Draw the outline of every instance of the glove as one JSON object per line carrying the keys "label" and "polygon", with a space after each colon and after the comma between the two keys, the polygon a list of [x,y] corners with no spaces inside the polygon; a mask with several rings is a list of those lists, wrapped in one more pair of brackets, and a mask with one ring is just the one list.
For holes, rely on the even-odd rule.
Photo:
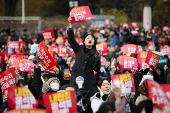
{"label": "glove", "polygon": [[79,96],[83,96],[84,94],[84,88],[80,88],[77,92],[78,97]]}
{"label": "glove", "polygon": [[44,93],[48,93],[47,92],[50,88],[49,84],[47,82],[43,82],[42,92]]}
{"label": "glove", "polygon": [[38,64],[36,63],[40,61],[40,59],[36,57],[35,57],[32,59],[32,61],[34,64]]}

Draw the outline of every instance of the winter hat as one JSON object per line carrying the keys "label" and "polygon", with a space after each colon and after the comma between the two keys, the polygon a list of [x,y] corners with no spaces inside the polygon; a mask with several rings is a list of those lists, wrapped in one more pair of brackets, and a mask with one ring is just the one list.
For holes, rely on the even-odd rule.
{"label": "winter hat", "polygon": [[139,90],[140,94],[147,96],[146,97],[150,96],[148,94],[148,89],[147,78],[146,81],[145,79],[139,87]]}
{"label": "winter hat", "polygon": [[148,79],[153,81],[153,76],[151,75],[144,75],[139,85],[140,86],[143,82],[144,80]]}
{"label": "winter hat", "polygon": [[32,60],[34,57],[34,55],[30,55],[28,58],[28,60]]}
{"label": "winter hat", "polygon": [[54,80],[58,80],[60,84],[60,80],[56,77],[52,77],[54,78],[50,78],[47,82],[47,84],[51,85],[49,84]]}

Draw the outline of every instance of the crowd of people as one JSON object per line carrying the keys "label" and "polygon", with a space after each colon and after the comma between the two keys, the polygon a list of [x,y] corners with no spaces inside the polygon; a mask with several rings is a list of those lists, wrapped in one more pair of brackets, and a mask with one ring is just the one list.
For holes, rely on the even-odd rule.
{"label": "crowd of people", "polygon": [[[42,95],[53,92],[58,92],[62,90],[69,91],[75,90],[76,94],[77,104],[78,112],[107,113],[119,112],[124,113],[130,112],[139,113],[151,113],[154,109],[156,113],[160,113],[164,111],[158,107],[154,108],[152,100],[149,99],[149,94],[147,82],[148,79],[156,82],[160,84],[170,84],[170,61],[168,55],[162,56],[167,59],[167,63],[163,64],[159,63],[150,73],[149,68],[144,69],[138,72],[134,75],[135,91],[135,95],[128,93],[122,97],[121,92],[121,85],[119,86],[119,82],[115,82],[111,80],[111,77],[117,74],[126,73],[132,73],[132,70],[123,69],[119,70],[117,67],[119,63],[119,56],[124,54],[121,52],[121,48],[123,45],[130,44],[141,45],[144,52],[145,51],[155,51],[160,52],[160,49],[165,45],[170,46],[170,30],[164,31],[159,27],[155,28],[154,31],[151,29],[145,32],[145,28],[132,28],[134,27],[125,28],[121,25],[115,26],[107,26],[100,28],[94,26],[90,26],[72,27],[70,16],[68,19],[69,23],[68,28],[57,28],[57,25],[53,29],[56,40],[61,36],[68,40],[69,45],[64,43],[62,45],[67,47],[68,51],[68,55],[62,56],[56,53],[54,58],[58,64],[52,70],[56,73],[51,73],[43,72],[39,64],[39,59],[36,54],[31,51],[31,45],[38,44],[43,41],[46,43],[47,48],[52,45],[60,45],[55,40],[51,41],[44,39],[43,34],[37,34],[36,36],[32,36],[25,30],[23,35],[19,36],[15,33],[15,28],[13,29],[8,28],[1,31],[0,36],[0,44],[1,52],[5,51],[8,42],[17,41],[21,41],[25,43],[25,48],[21,50],[18,50],[15,52],[28,53],[31,55],[27,58],[35,64],[34,71],[30,71],[21,73],[15,67],[16,81],[16,86],[21,86],[29,89],[34,96],[38,100],[43,100]],[[8,95],[5,99],[0,88],[0,113],[4,112],[9,111],[14,108],[8,107]],[[102,51],[96,49],[96,44],[101,44],[103,43],[107,43],[108,56],[103,56],[107,61],[103,64],[101,61],[101,57]],[[84,79],[83,87],[79,88],[76,82],[76,78],[81,75]],[[0,73],[10,68],[8,62],[4,62],[3,64],[0,64]],[[148,47],[147,42],[153,40],[155,45],[155,46]],[[157,38],[162,37],[166,38],[166,41],[162,43]],[[37,108],[43,109],[47,109],[45,105],[41,104]],[[82,40],[83,44],[79,45],[76,40]],[[74,50],[75,56],[70,53]]]}

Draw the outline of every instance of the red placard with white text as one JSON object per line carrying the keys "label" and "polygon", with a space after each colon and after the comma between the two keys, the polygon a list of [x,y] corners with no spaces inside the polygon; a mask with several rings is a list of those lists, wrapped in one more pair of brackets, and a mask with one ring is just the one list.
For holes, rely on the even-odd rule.
{"label": "red placard with white text", "polygon": [[8,95],[8,107],[16,109],[30,109],[37,108],[38,104],[38,102],[33,95],[29,89],[22,87],[10,87],[8,90],[9,94]]}
{"label": "red placard with white text", "polygon": [[148,47],[153,46],[155,47],[155,43],[152,39],[152,41],[147,41],[147,45]]}
{"label": "red placard with white text", "polygon": [[42,33],[45,40],[50,40],[51,41],[55,39],[54,30],[52,29],[50,30],[42,30]]}
{"label": "red placard with white text", "polygon": [[25,43],[24,42],[16,41],[11,41],[13,42],[8,42],[7,45],[7,47],[14,48],[16,49],[14,50],[18,50],[26,48],[25,47]]}
{"label": "red placard with white text", "polygon": [[42,95],[44,103],[44,104],[47,108],[47,112],[50,113],[56,113],[54,112],[58,113],[56,112],[63,113],[77,113],[77,107],[76,96],[75,91],[67,91],[62,92],[58,92],[45,94]]}
{"label": "red placard with white text", "polygon": [[93,17],[89,8],[89,6],[81,6],[79,7],[75,7],[71,10],[70,15],[72,19],[71,23],[73,24],[79,22],[81,22],[93,19]]}
{"label": "red placard with white text", "polygon": [[137,59],[133,57],[128,56],[124,56],[122,55],[120,56],[119,57],[119,62],[121,69],[135,70],[139,70],[138,69]]}
{"label": "red placard with white text", "polygon": [[102,56],[107,56],[108,55],[107,44],[108,43],[104,43],[100,44],[97,44],[96,47],[97,51],[99,49],[101,49],[102,53]]}
{"label": "red placard with white text", "polygon": [[138,27],[138,23],[136,22],[131,22],[131,26],[135,28]]}
{"label": "red placard with white text", "polygon": [[15,86],[16,80],[16,76],[14,68],[10,68],[5,71],[1,73],[0,74],[0,81],[2,90],[3,98],[3,99],[8,97],[8,88],[12,86]]}
{"label": "red placard with white text", "polygon": [[15,54],[10,57],[9,62],[8,60],[9,65],[14,66],[14,61],[20,58],[24,59],[28,59],[29,55],[29,53],[17,53],[19,54]]}
{"label": "red placard with white text", "polygon": [[137,45],[138,47],[138,52],[142,52],[143,50],[143,49],[141,45]]}
{"label": "red placard with white text", "polygon": [[168,31],[169,30],[168,26],[164,26],[163,29],[163,31]]}
{"label": "red placard with white text", "polygon": [[125,93],[124,93],[120,96],[123,96],[127,93],[133,93],[131,94],[135,95],[135,91],[134,78],[132,73],[127,74],[125,73],[121,74],[119,74],[113,75],[111,77],[112,81],[117,80],[119,80],[121,82],[121,86],[125,88]]}
{"label": "red placard with white text", "polygon": [[138,46],[134,44],[126,44],[128,45],[123,45],[125,46],[121,47],[121,52],[126,53],[126,55],[130,56],[130,55],[134,54],[132,55],[136,55],[138,50]]}
{"label": "red placard with white text", "polygon": [[152,100],[154,107],[159,107],[163,110],[166,110],[170,108],[170,104],[167,97],[165,93],[159,84],[160,83],[155,82],[151,80],[147,80],[148,87],[149,99]]}
{"label": "red placard with white text", "polygon": [[55,57],[55,52],[53,51],[49,51],[49,52],[54,59]]}
{"label": "red placard with white text", "polygon": [[15,60],[14,62],[14,66],[18,71],[22,73],[23,72],[34,71],[34,65],[35,67],[34,63],[33,63],[30,61],[26,59],[18,58],[20,59]]}
{"label": "red placard with white text", "polygon": [[166,43],[166,38],[164,37],[159,37],[158,40],[159,43]]}
{"label": "red placard with white text", "polygon": [[146,58],[148,53],[148,51],[142,51],[144,52],[139,52],[137,56],[137,58]]}
{"label": "red placard with white text", "polygon": [[76,40],[79,45],[83,45],[83,39],[79,38],[78,40],[76,37]]}
{"label": "red placard with white text", "polygon": [[170,102],[170,84],[160,84],[161,87],[165,93],[167,97],[169,102]]}
{"label": "red placard with white text", "polygon": [[8,53],[6,52],[0,52],[0,64],[4,64],[4,61],[8,61],[9,60]]}
{"label": "red placard with white text", "polygon": [[67,47],[63,46],[49,46],[48,49],[50,51],[54,51],[55,52],[60,56],[68,56],[68,51]]}
{"label": "red placard with white text", "polygon": [[123,28],[129,28],[129,27],[128,23],[124,23],[123,26]]}
{"label": "red placard with white text", "polygon": [[5,112],[8,113],[47,113],[46,110],[40,109],[20,109],[18,110],[14,109],[16,110],[12,110]]}
{"label": "red placard with white text", "polygon": [[170,48],[168,47],[169,48],[165,47],[167,48],[164,47],[160,52],[164,55],[162,56],[167,55],[169,56],[170,54]]}
{"label": "red placard with white text", "polygon": [[148,64],[146,62],[145,64],[146,58],[138,58],[138,62],[142,70],[143,69],[149,68]]}
{"label": "red placard with white text", "polygon": [[37,55],[37,56],[40,60],[42,67],[46,69],[49,69],[57,65],[57,64],[54,59],[50,54],[48,51],[48,50],[43,40],[38,46]]}
{"label": "red placard with white text", "polygon": [[56,39],[56,43],[59,45],[63,45],[65,43],[65,39],[63,35],[62,37],[60,37]]}
{"label": "red placard with white text", "polygon": [[159,62],[160,56],[155,53],[154,53],[150,51],[149,51],[147,55],[145,63],[147,63],[149,66],[156,67]]}

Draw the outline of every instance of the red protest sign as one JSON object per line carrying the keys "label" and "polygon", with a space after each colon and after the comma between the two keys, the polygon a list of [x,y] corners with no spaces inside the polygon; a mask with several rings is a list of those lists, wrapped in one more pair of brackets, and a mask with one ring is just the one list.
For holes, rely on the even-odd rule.
{"label": "red protest sign", "polygon": [[8,61],[9,60],[8,53],[6,52],[0,52],[0,64],[4,64],[4,61]]}
{"label": "red protest sign", "polygon": [[104,43],[100,44],[97,44],[96,47],[97,51],[99,49],[101,49],[102,53],[102,56],[107,56],[108,55],[107,44],[108,43]]}
{"label": "red protest sign", "polygon": [[10,66],[11,65],[14,66],[14,61],[20,58],[24,59],[28,59],[29,55],[29,53],[18,53],[13,55],[12,55],[9,60],[8,62]]}
{"label": "red protest sign", "polygon": [[164,37],[159,37],[158,40],[159,43],[166,43],[166,38]]}
{"label": "red protest sign", "polygon": [[138,69],[137,59],[133,57],[127,56],[122,56],[124,55],[120,56],[119,57],[119,62],[121,69],[135,70],[139,70]]}
{"label": "red protest sign", "polygon": [[13,42],[8,42],[7,45],[7,47],[14,48],[16,49],[14,50],[24,49],[25,47],[25,43],[24,42],[16,41],[11,41]]}
{"label": "red protest sign", "polygon": [[45,69],[49,69],[57,65],[54,59],[50,54],[47,49],[46,45],[45,44],[43,40],[38,46],[37,55],[37,56],[40,60],[41,64]]}
{"label": "red protest sign", "polygon": [[159,107],[163,110],[167,110],[167,108],[170,108],[170,104],[167,97],[165,93],[161,87],[158,83],[151,80],[147,80],[148,87],[149,99],[152,100],[154,107]]}
{"label": "red protest sign", "polygon": [[101,65],[105,65],[106,61],[106,59],[105,58],[101,56]]}
{"label": "red protest sign", "polygon": [[168,47],[169,48],[165,47],[167,48],[164,47],[160,52],[164,55],[168,55],[169,57],[170,53],[170,48]]}
{"label": "red protest sign", "polygon": [[163,31],[168,31],[169,30],[168,26],[164,26],[163,29]]}
{"label": "red protest sign", "polygon": [[81,22],[93,19],[93,17],[89,8],[89,6],[79,6],[81,7],[76,7],[71,10],[70,15],[72,19],[71,23],[73,24],[79,22]]}
{"label": "red protest sign", "polygon": [[138,62],[142,70],[143,69],[149,68],[148,64],[146,62],[145,64],[146,58],[138,58]]}
{"label": "red protest sign", "polygon": [[54,51],[55,52],[60,56],[68,56],[68,51],[67,47],[63,46],[49,46],[48,49],[50,51]]}
{"label": "red protest sign", "polygon": [[141,51],[143,52],[139,52],[137,56],[137,58],[146,58],[148,53],[147,51]]}
{"label": "red protest sign", "polygon": [[126,89],[124,90],[126,91],[122,92],[122,96],[123,96],[127,93],[133,93],[131,94],[135,95],[135,91],[134,78],[132,73],[127,74],[123,73],[125,74],[119,74],[113,75],[111,76],[112,80],[112,81],[119,80],[121,84],[122,87]]}
{"label": "red protest sign", "polygon": [[38,102],[30,91],[29,89],[22,87],[10,87],[8,90],[9,94],[8,92],[8,107],[16,109],[30,109],[37,108],[38,104]]}
{"label": "red protest sign", "polygon": [[65,39],[63,35],[62,37],[60,37],[56,39],[56,43],[59,45],[63,45],[65,43]]}
{"label": "red protest sign", "polygon": [[156,67],[159,62],[160,56],[155,53],[154,53],[150,51],[149,51],[147,55],[145,63],[146,63],[150,66]]}
{"label": "red protest sign", "polygon": [[137,45],[138,47],[138,52],[142,52],[143,50],[143,49],[141,45]]}
{"label": "red protest sign", "polygon": [[123,28],[129,28],[129,27],[128,23],[124,23],[123,26]]}
{"label": "red protest sign", "polygon": [[138,23],[136,22],[131,22],[131,26],[135,28],[138,27]]}
{"label": "red protest sign", "polygon": [[19,72],[23,72],[34,71],[34,63],[33,63],[30,61],[26,59],[18,58],[20,59],[15,60],[14,62],[14,66]]}
{"label": "red protest sign", "polygon": [[9,97],[8,96],[8,88],[12,86],[15,86],[16,80],[16,75],[14,69],[15,68],[9,68],[9,69],[1,73],[0,74],[0,81],[2,90],[3,98]]}
{"label": "red protest sign", "polygon": [[153,46],[155,47],[155,43],[152,39],[152,41],[147,41],[147,45],[148,47]]}
{"label": "red protest sign", "polygon": [[47,113],[46,110],[40,109],[22,109],[18,110],[14,109],[16,110],[12,110],[5,112],[8,113]]}
{"label": "red protest sign", "polygon": [[49,52],[54,59],[55,57],[55,52],[53,51],[49,51]]}
{"label": "red protest sign", "polygon": [[49,30],[42,30],[42,33],[45,40],[50,40],[51,41],[55,39],[54,33],[53,29]]}
{"label": "red protest sign", "polygon": [[165,93],[167,97],[169,102],[170,102],[170,84],[161,84],[160,83],[161,87]]}
{"label": "red protest sign", "polygon": [[61,113],[77,113],[77,109],[76,96],[75,91],[69,91],[65,92],[65,91],[63,92],[59,92],[44,94],[42,95],[44,103],[44,104],[47,108],[47,112],[50,113],[58,112]]}
{"label": "red protest sign", "polygon": [[126,44],[128,45],[123,45],[125,46],[121,47],[121,52],[126,53],[128,55],[134,54],[133,55],[137,54],[138,48],[138,46],[134,44]]}
{"label": "red protest sign", "polygon": [[79,45],[83,45],[83,39],[79,38],[78,40],[76,37],[76,40]]}

